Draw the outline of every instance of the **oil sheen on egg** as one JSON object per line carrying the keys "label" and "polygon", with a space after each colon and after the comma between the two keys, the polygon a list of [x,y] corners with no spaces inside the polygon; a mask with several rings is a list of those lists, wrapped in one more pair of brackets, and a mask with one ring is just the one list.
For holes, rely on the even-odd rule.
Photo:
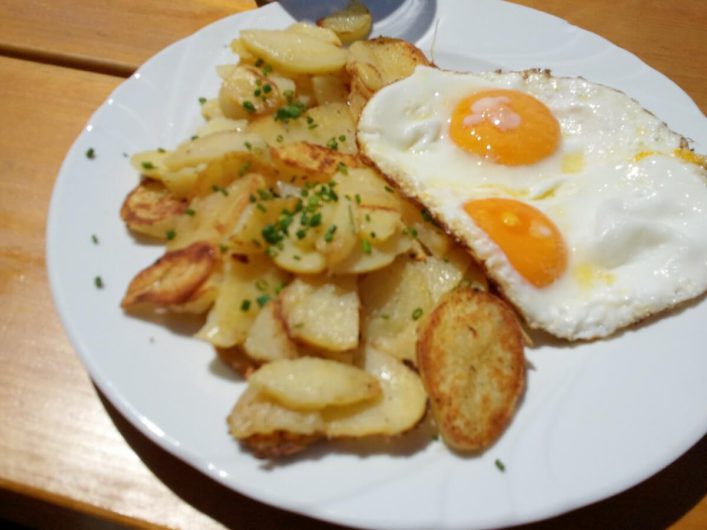
{"label": "oil sheen on egg", "polygon": [[453,233],[465,242],[506,296],[523,315],[529,325],[568,339],[588,339],[606,336],[621,328],[704,292],[707,288],[707,177],[702,158],[687,150],[687,142],[624,93],[577,78],[556,78],[545,72],[464,74],[419,66],[412,76],[382,89],[368,102],[359,121],[358,140],[363,152],[408,195],[423,204]]}

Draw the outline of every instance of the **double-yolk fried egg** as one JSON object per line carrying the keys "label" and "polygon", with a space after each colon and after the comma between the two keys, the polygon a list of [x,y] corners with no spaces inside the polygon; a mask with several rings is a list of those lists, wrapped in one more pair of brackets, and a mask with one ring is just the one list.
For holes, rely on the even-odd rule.
{"label": "double-yolk fried egg", "polygon": [[707,290],[707,177],[703,158],[688,150],[686,140],[621,92],[577,78],[557,78],[546,72],[464,74],[419,66],[412,76],[379,90],[367,104],[359,121],[358,140],[363,152],[409,196],[424,205],[451,233],[466,244],[504,294],[523,315],[529,325],[567,339],[587,339],[607,336],[616,330],[700,294]]}

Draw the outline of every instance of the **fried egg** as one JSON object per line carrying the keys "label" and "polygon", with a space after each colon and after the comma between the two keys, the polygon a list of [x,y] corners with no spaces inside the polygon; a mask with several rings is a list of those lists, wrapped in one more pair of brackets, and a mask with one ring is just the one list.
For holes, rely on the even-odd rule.
{"label": "fried egg", "polygon": [[625,94],[580,78],[558,78],[545,71],[470,74],[419,66],[412,76],[379,90],[365,106],[359,122],[358,139],[362,152],[409,196],[425,206],[445,228],[467,246],[508,300],[514,304],[530,326],[570,340],[605,337],[621,328],[705,292],[707,288],[707,177],[703,158],[689,150],[687,141]]}

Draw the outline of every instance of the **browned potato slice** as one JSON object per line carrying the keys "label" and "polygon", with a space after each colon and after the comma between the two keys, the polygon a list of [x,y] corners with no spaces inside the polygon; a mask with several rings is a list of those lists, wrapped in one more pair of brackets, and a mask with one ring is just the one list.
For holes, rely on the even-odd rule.
{"label": "browned potato slice", "polygon": [[272,82],[263,74],[261,70],[253,66],[246,65],[235,67],[223,82],[219,94],[219,101],[222,112],[227,117],[233,119],[247,119],[260,114],[269,113],[285,103],[285,98],[280,92],[278,85]]}
{"label": "browned potato slice", "polygon": [[430,65],[423,52],[410,43],[400,39],[379,37],[375,39],[355,42],[349,48],[350,53],[347,60],[346,69],[353,78],[361,82],[362,86],[369,91],[368,96],[374,93],[382,87],[411,75],[417,65]]}
{"label": "browned potato slice", "polygon": [[459,451],[480,451],[490,446],[501,434],[511,420],[524,387],[525,377],[525,364],[521,331],[515,314],[503,301],[488,293],[467,288],[460,288],[448,294],[421,325],[417,347],[418,367],[429,396],[438,428],[446,444]]}
{"label": "browned potato slice", "polygon": [[346,103],[328,103],[311,108],[298,117],[287,122],[275,120],[271,114],[253,119],[249,126],[249,131],[263,138],[271,145],[285,145],[292,142],[304,141],[324,146],[336,146],[336,150],[341,153],[357,153],[356,134],[356,125],[353,117]]}
{"label": "browned potato slice", "polygon": [[148,304],[161,307],[174,308],[200,302],[197,312],[203,312],[213,300],[215,293],[209,281],[220,262],[218,250],[211,244],[206,242],[197,242],[185,248],[167,253],[150,266],[139,273],[131,282],[121,303],[123,308],[129,308],[141,304]]}
{"label": "browned potato slice", "polygon": [[245,379],[249,378],[259,366],[258,362],[243,351],[240,346],[235,346],[228,348],[215,348],[217,352],[219,359],[240,375]]}
{"label": "browned potato slice", "polygon": [[317,21],[317,25],[332,30],[341,40],[344,44],[348,44],[360,39],[364,39],[371,30],[372,22],[372,17],[366,6],[358,0],[351,0],[344,9],[335,12]]}
{"label": "browned potato slice", "polygon": [[124,201],[120,213],[121,217],[128,227],[133,231],[159,239],[166,240],[168,232],[175,227],[178,217],[184,213],[188,205],[186,200],[177,197],[164,187],[160,182],[149,179],[145,179],[135,188],[129,194]]}
{"label": "browned potato slice", "polygon": [[240,40],[249,52],[261,58],[282,72],[298,74],[318,74],[339,71],[346,65],[347,50],[317,37],[296,31],[259,30],[242,30],[240,34]]}
{"label": "browned potato slice", "polygon": [[357,119],[364,105],[373,94],[382,87],[411,75],[417,65],[426,65],[430,64],[422,52],[413,45],[403,40],[383,37],[379,37],[375,39],[354,42],[351,46],[346,68],[351,77],[349,103],[353,116]]}
{"label": "browned potato slice", "polygon": [[348,172],[348,168],[363,167],[363,163],[359,157],[346,153],[335,151],[323,146],[307,142],[294,142],[285,145],[271,148],[270,152],[274,166],[279,171],[278,178],[284,181],[296,184],[308,182],[322,183],[330,180],[336,175]]}
{"label": "browned potato slice", "polygon": [[250,257],[244,262],[233,259],[226,260],[217,298],[213,306],[209,312],[205,323],[195,336],[220,347],[229,347],[243,344],[254,321],[261,307],[275,296],[275,287],[287,281],[287,275],[272,265],[267,257],[255,255]]}
{"label": "browned potato slice", "polygon": [[322,411],[327,436],[332,438],[345,437],[359,437],[377,435],[396,435],[408,431],[420,422],[426,412],[427,396],[419,376],[400,361],[384,353],[366,349],[364,369],[378,380],[383,394],[380,398],[352,405],[328,408]]}
{"label": "browned potato slice", "polygon": [[327,75],[312,76],[311,83],[312,93],[317,104],[320,105],[328,103],[346,103],[349,91],[349,84],[347,76],[339,74],[325,74]]}
{"label": "browned potato slice", "polygon": [[359,303],[355,277],[342,276],[329,278],[313,277],[298,277],[281,293],[282,311],[290,336],[296,340],[323,349],[334,351],[347,351],[357,347],[359,335]]}
{"label": "browned potato slice", "polygon": [[326,407],[348,405],[379,397],[381,393],[380,385],[375,377],[357,367],[325,359],[313,357],[303,357],[296,359],[274,361],[263,366],[254,373],[248,382],[288,408],[295,410],[320,410]]}
{"label": "browned potato slice", "polygon": [[252,358],[261,362],[269,362],[284,359],[292,359],[298,357],[298,348],[289,336],[284,322],[282,318],[279,297],[268,302],[257,316],[249,330],[244,345],[245,352]]}
{"label": "browned potato slice", "polygon": [[255,388],[249,386],[241,396],[227,419],[231,434],[247,446],[259,457],[281,457],[299,452],[321,437],[324,429],[324,424],[319,411],[292,411],[280,405]]}

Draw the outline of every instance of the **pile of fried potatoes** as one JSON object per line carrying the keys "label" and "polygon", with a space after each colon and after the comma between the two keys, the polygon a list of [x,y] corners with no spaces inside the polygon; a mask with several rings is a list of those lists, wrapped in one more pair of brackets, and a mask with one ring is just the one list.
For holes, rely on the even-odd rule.
{"label": "pile of fried potatoes", "polygon": [[423,53],[405,41],[386,38],[354,41],[347,49],[333,30],[300,23],[283,30],[245,30],[230,44],[240,61],[217,68],[222,84],[217,98],[199,100],[206,123],[188,140],[172,150],[160,149],[135,154],[131,161],[143,178],[125,200],[120,214],[130,231],[165,242],[166,254],[133,278],[121,304],[125,308],[205,314],[205,322],[196,336],[213,344],[222,359],[248,379],[248,385],[228,418],[230,433],[259,457],[277,457],[296,453],[316,440],[399,435],[414,428],[425,416],[429,395],[442,437],[454,449],[476,451],[490,445],[510,419],[523,386],[525,371],[518,322],[503,302],[488,293],[484,275],[466,251],[455,244],[425,211],[403,197],[357,153],[356,120],[365,103],[379,88],[410,75],[417,64],[429,64]]}

